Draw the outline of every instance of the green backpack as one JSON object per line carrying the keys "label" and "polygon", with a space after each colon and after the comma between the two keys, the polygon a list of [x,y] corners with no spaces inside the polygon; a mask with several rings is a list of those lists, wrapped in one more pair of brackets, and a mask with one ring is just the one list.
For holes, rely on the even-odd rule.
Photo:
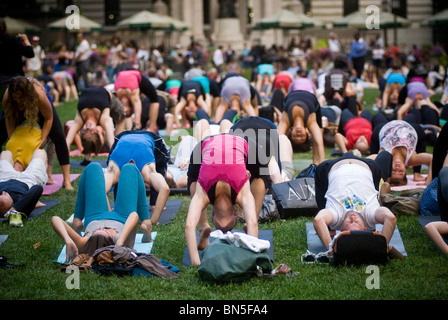
{"label": "green backpack", "polygon": [[257,273],[257,270],[261,270],[264,273],[269,273],[274,269],[267,250],[257,253],[245,248],[237,247],[217,238],[203,251],[201,263],[198,269],[199,276],[201,280],[209,282],[242,282],[249,279]]}

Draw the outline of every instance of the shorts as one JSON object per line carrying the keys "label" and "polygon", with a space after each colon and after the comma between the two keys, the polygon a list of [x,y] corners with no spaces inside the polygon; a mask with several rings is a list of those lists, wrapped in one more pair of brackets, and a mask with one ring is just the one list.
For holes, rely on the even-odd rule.
{"label": "shorts", "polygon": [[250,85],[246,78],[240,77],[230,77],[224,81],[223,87],[221,92],[221,96],[226,102],[230,107],[231,101],[231,97],[234,95],[238,95],[240,98],[240,104],[242,104],[251,97],[250,90]]}

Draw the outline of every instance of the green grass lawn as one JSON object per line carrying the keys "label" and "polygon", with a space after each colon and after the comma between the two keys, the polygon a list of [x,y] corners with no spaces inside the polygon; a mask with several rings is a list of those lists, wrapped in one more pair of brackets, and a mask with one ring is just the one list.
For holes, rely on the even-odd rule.
{"label": "green grass lawn", "polygon": [[[61,203],[44,214],[26,223],[23,228],[12,228],[6,223],[0,224],[0,234],[8,234],[8,239],[0,247],[0,255],[6,256],[11,263],[24,264],[24,268],[12,269],[0,269],[0,299],[23,300],[87,300],[91,299],[108,300],[375,300],[444,300],[448,298],[448,262],[446,257],[440,254],[425,234],[415,216],[398,216],[398,226],[408,255],[405,260],[393,260],[387,265],[379,266],[380,289],[368,289],[366,283],[370,274],[366,272],[366,267],[335,267],[324,264],[301,264],[300,257],[307,250],[305,223],[313,220],[304,217],[261,224],[259,229],[273,229],[274,266],[284,263],[300,274],[293,277],[278,276],[272,279],[254,278],[242,284],[213,285],[202,282],[199,278],[196,267],[182,268],[182,256],[185,248],[184,227],[189,201],[189,197],[177,196],[184,200],[180,211],[173,223],[153,227],[158,233],[152,252],[156,257],[166,260],[181,269],[178,280],[165,280],[161,278],[101,276],[92,272],[80,274],[80,289],[68,289],[66,285],[70,275],[62,272],[59,265],[54,262],[64,244],[51,227],[51,217],[56,214],[66,220],[74,211],[78,180],[74,180],[75,191],[61,190],[43,199],[60,199]],[[56,108],[62,122],[74,118],[77,103],[67,103]],[[378,93],[374,90],[370,90],[366,92],[366,107],[370,107]],[[311,153],[293,155],[295,159],[311,159]],[[55,163],[55,173],[60,168]],[[326,149],[328,158],[331,149]],[[82,171],[71,169],[74,173]]]}

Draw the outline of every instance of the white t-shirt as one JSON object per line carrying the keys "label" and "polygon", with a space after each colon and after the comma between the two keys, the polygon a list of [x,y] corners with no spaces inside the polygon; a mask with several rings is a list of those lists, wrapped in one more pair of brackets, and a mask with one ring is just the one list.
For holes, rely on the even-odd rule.
{"label": "white t-shirt", "polygon": [[326,201],[326,209],[328,209],[334,214],[334,219],[330,227],[333,230],[340,230],[343,222],[348,211],[354,211],[360,214],[366,226],[367,230],[374,230],[376,223],[374,216],[376,209],[380,206],[378,200],[378,192],[375,188],[371,172],[369,169],[357,164],[343,164],[330,171],[328,183],[328,189],[325,195]]}
{"label": "white t-shirt", "polygon": [[42,66],[42,65],[41,61],[45,58],[45,53],[43,49],[42,49],[40,45],[35,46],[37,47],[33,47],[34,55],[34,57],[29,59],[29,69],[35,71],[41,70]]}
{"label": "white t-shirt", "polygon": [[77,48],[77,49],[75,53],[75,57],[81,56],[80,57],[78,61],[84,61],[88,59],[91,53],[89,44],[87,40],[85,38],[84,41],[83,39]]}
{"label": "white t-shirt", "polygon": [[35,185],[39,185],[45,188],[48,178],[46,171],[46,165],[42,159],[37,158],[33,158],[30,162],[26,169],[22,172],[15,170],[11,164],[11,163],[5,160],[0,160],[0,182],[2,182],[14,179],[26,184],[30,188]]}

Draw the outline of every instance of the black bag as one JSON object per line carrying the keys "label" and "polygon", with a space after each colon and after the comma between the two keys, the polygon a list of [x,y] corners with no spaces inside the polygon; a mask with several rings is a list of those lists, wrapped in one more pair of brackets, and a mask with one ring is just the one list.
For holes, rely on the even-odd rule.
{"label": "black bag", "polygon": [[315,180],[311,177],[303,177],[272,185],[272,194],[276,202],[280,217],[283,219],[300,216],[313,216],[317,214],[318,208],[315,196]]}
{"label": "black bag", "polygon": [[312,177],[314,179],[317,166],[315,164],[311,164],[311,165],[299,172],[299,174],[295,177],[297,178],[308,177]]}
{"label": "black bag", "polygon": [[375,231],[365,231],[354,230],[350,231],[343,231],[337,237],[333,246],[333,263],[335,266],[342,265],[385,264],[388,262],[388,247],[386,239],[383,235]]}

